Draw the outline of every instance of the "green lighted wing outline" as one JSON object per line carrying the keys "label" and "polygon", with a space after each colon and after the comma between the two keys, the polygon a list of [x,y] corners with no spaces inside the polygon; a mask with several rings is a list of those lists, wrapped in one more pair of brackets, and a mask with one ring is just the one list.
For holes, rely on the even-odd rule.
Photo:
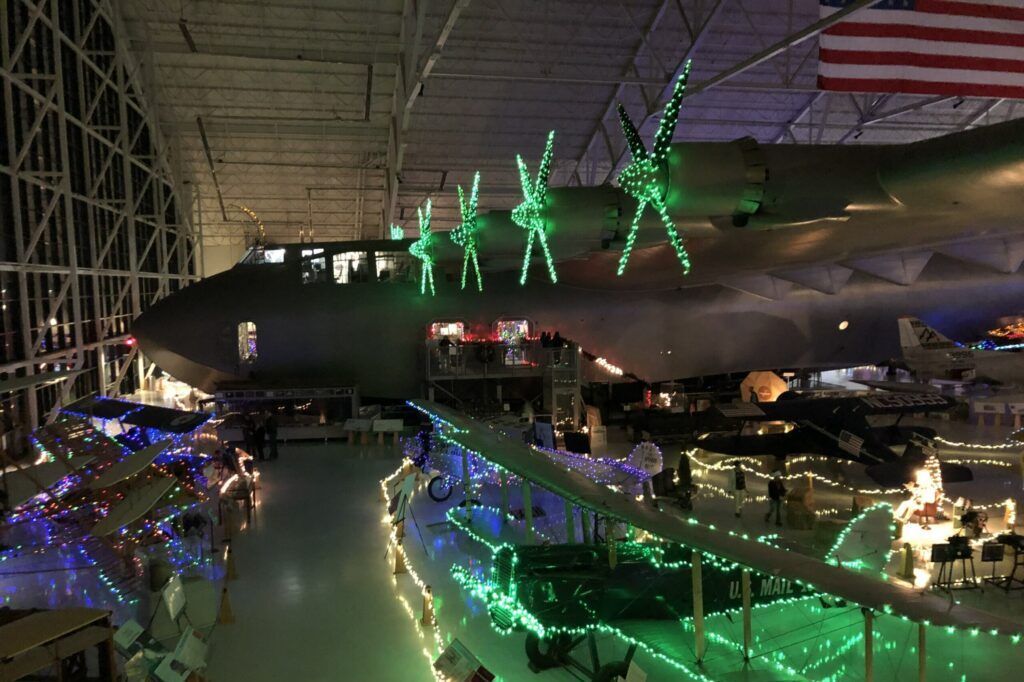
{"label": "green lighted wing outline", "polygon": [[545,231],[544,210],[553,151],[555,131],[551,130],[548,135],[546,145],[538,171],[536,182],[531,181],[530,174],[525,162],[520,155],[516,156],[524,199],[512,212],[512,221],[527,231],[527,238],[520,280],[521,286],[526,283],[529,266],[535,239],[540,243],[552,284],[558,282]]}
{"label": "green lighted wing outline", "polygon": [[483,292],[482,278],[478,258],[478,235],[477,210],[479,191],[480,174],[478,170],[475,174],[469,199],[467,202],[462,186],[457,186],[461,220],[461,224],[451,231],[449,235],[453,242],[464,249],[464,260],[461,281],[461,289],[465,289],[469,267],[472,265],[476,279],[478,291]]}
{"label": "green lighted wing outline", "polygon": [[643,213],[648,205],[653,206],[658,213],[665,228],[671,244],[684,269],[684,275],[689,273],[691,265],[683,240],[668,212],[665,200],[665,192],[659,181],[659,172],[666,164],[668,150],[673,138],[684,93],[692,63],[688,60],[676,81],[672,94],[666,105],[650,152],[647,151],[638,132],[621,103],[617,107],[624,134],[633,160],[619,175],[619,182],[624,191],[637,200],[638,204],[617,269],[617,276],[624,273],[636,239]]}
{"label": "green lighted wing outline", "polygon": [[431,200],[427,199],[425,215],[421,207],[417,207],[420,234],[419,239],[412,243],[409,248],[409,253],[422,262],[421,275],[421,295],[426,293],[426,289],[429,283],[431,295],[436,295],[433,274],[434,259],[433,254],[433,236],[430,229],[431,215]]}

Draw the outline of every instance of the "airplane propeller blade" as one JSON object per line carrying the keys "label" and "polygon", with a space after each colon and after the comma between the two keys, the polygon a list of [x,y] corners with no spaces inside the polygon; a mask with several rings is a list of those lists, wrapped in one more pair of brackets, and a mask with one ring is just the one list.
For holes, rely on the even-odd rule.
{"label": "airplane propeller blade", "polygon": [[549,134],[538,172],[536,181],[532,182],[525,161],[517,154],[517,164],[519,169],[524,201],[513,209],[511,220],[527,231],[527,240],[520,280],[520,285],[525,284],[535,239],[540,244],[552,283],[557,283],[557,278],[545,231],[546,222],[543,214],[552,159],[555,131],[551,130]]}
{"label": "airplane propeller blade", "polygon": [[682,100],[692,63],[688,61],[675,83],[672,95],[665,107],[651,151],[647,152],[638,131],[621,104],[618,108],[621,123],[632,157],[631,163],[623,169],[619,176],[619,184],[631,196],[637,200],[638,204],[617,269],[618,276],[624,273],[635,242],[644,210],[650,204],[658,212],[672,246],[684,269],[684,273],[689,273],[691,266],[688,253],[672,219],[668,213],[666,202],[667,186],[666,178],[667,172],[667,154],[675,131]]}
{"label": "airplane propeller blade", "polygon": [[428,286],[432,295],[436,295],[433,274],[434,257],[433,252],[433,236],[430,229],[431,215],[431,200],[427,199],[425,215],[421,208],[417,207],[420,234],[419,239],[409,246],[409,253],[421,261],[421,295],[425,293]]}
{"label": "airplane propeller blade", "polygon": [[461,282],[461,288],[465,289],[469,268],[471,264],[475,273],[478,291],[482,291],[482,276],[480,270],[477,252],[478,248],[478,237],[477,209],[479,190],[480,175],[478,171],[474,177],[473,185],[468,202],[461,184],[457,188],[462,223],[449,233],[453,242],[462,247],[464,251],[464,259]]}

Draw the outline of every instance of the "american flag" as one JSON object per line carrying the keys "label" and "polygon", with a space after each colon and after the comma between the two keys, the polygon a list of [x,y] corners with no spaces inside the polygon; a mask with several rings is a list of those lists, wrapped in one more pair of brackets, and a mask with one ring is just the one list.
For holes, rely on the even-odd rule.
{"label": "american flag", "polygon": [[[883,0],[876,4],[857,11],[824,31],[820,36],[818,84],[820,89],[855,92],[884,92],[1001,98],[1024,98],[1024,0]],[[820,14],[823,19],[849,4],[853,0],[820,0]]]}

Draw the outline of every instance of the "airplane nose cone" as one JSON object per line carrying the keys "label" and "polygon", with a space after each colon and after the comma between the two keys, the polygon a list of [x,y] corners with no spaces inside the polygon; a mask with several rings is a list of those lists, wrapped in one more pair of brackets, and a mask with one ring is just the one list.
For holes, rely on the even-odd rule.
{"label": "airplane nose cone", "polygon": [[236,368],[225,362],[226,356],[218,350],[222,340],[214,330],[218,323],[218,305],[206,290],[209,280],[192,285],[159,301],[134,320],[130,331],[136,339],[140,350],[151,360],[173,377],[207,392],[213,392],[218,382],[240,379],[234,372]]}

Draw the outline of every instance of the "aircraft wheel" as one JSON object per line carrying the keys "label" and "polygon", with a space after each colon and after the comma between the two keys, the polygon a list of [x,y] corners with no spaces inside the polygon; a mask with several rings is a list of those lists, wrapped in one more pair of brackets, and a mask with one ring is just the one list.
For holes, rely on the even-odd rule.
{"label": "aircraft wheel", "polygon": [[571,637],[567,635],[559,635],[552,639],[542,639],[530,631],[526,637],[525,650],[532,669],[538,671],[562,666],[566,655],[571,647]]}
{"label": "aircraft wheel", "polygon": [[450,498],[455,487],[451,485],[447,485],[442,476],[436,476],[430,480],[427,489],[429,497],[436,502],[444,502]]}
{"label": "aircraft wheel", "polygon": [[597,672],[593,679],[593,682],[611,682],[619,678],[625,679],[629,670],[629,664],[623,660],[617,662],[609,663],[602,666]]}

